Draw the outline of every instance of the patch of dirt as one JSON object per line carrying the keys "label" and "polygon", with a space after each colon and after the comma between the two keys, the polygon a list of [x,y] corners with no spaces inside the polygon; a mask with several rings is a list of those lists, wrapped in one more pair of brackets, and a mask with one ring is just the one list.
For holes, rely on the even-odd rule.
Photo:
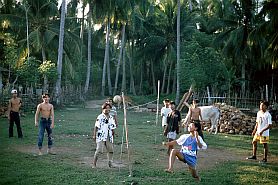
{"label": "patch of dirt", "polygon": [[[110,167],[108,165],[108,160],[103,158],[100,158],[97,162],[97,168],[106,169],[110,169]],[[93,157],[83,157],[82,159],[81,157],[80,164],[82,164],[83,165],[92,167],[92,165]],[[127,166],[128,165],[123,162],[115,160],[114,159],[112,164],[113,168],[123,168]],[[104,158],[107,155],[103,155]]]}
{"label": "patch of dirt", "polygon": [[[221,163],[233,161],[246,161],[246,157],[248,157],[248,155],[244,156],[225,149],[222,149],[210,147],[208,149],[204,150],[199,150],[197,155],[197,170],[200,171],[205,171],[212,168],[217,165]],[[160,147],[156,149],[160,151],[164,150],[164,151],[162,155],[160,154],[156,159],[158,167],[167,169],[168,165],[168,159],[169,159],[166,153],[167,150],[160,148]],[[180,171],[186,169],[187,169],[187,165],[177,159],[175,162],[174,167],[174,171]],[[268,163],[266,164],[273,165],[277,165],[278,163],[278,156],[273,155],[269,155],[271,156],[268,156]],[[258,156],[257,154],[258,160],[257,160],[253,162],[257,163],[263,158],[263,154],[259,154]]]}
{"label": "patch of dirt", "polygon": [[[205,171],[210,169],[219,164],[224,162],[235,161],[245,161],[247,156],[240,155],[228,150],[210,147],[206,150],[202,150],[198,151],[198,156],[197,171]],[[85,151],[83,152],[76,148],[70,147],[53,147],[53,151],[56,153],[57,157],[63,155],[67,155],[72,154],[72,157],[70,157],[69,162],[78,165],[80,165],[91,168],[92,164],[94,151]],[[157,151],[157,155],[154,158],[155,162],[152,164],[145,164],[144,161],[134,161],[133,164],[148,165],[155,165],[158,169],[166,169],[168,166],[168,157],[164,146],[156,146],[153,149]],[[114,160],[119,157],[120,146],[115,145],[115,152],[113,164],[114,169],[127,168],[128,166],[127,161]],[[38,151],[36,146],[18,146],[12,149],[20,152],[30,154],[37,157]],[[109,169],[105,151],[100,157],[97,163],[97,169]],[[174,171],[182,171],[187,169],[186,164],[176,159],[174,166]],[[278,165],[278,156],[274,155],[269,155],[267,165]],[[257,155],[258,159],[253,162],[256,163],[263,158],[262,154]],[[43,147],[43,154],[46,155],[47,147]]]}
{"label": "patch of dirt", "polygon": [[[63,155],[69,154],[73,155],[70,158],[70,162],[78,165],[82,165],[91,168],[92,166],[93,157],[94,151],[90,151],[89,153],[92,156],[88,157],[88,152],[85,151],[81,152],[78,149],[70,147],[53,147],[53,151],[57,157]],[[34,156],[38,156],[38,150],[37,146],[17,146],[16,148],[12,148],[12,150],[14,150]],[[100,169],[110,169],[108,165],[108,161],[106,157],[105,150],[104,152],[99,158],[97,162],[97,168]],[[117,169],[126,167],[128,165],[123,161],[117,160],[113,160],[112,167],[113,168]],[[42,148],[42,151],[43,155],[50,155],[48,154],[47,153],[47,146],[46,146]]]}
{"label": "patch of dirt", "polygon": [[[56,155],[71,154],[80,154],[80,152],[75,149],[68,147],[53,147],[53,151]],[[24,153],[30,154],[36,156],[38,153],[38,147],[36,146],[17,146],[14,150]],[[43,156],[44,155],[48,154],[47,153],[47,146],[44,146],[42,149]]]}

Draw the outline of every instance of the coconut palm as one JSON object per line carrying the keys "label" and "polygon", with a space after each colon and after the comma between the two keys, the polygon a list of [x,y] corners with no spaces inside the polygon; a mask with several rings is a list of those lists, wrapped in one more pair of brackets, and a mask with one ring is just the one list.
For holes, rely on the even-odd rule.
{"label": "coconut palm", "polygon": [[[241,91],[243,96],[245,96],[246,88],[246,65],[250,62],[251,54],[249,46],[247,42],[248,41],[248,37],[251,31],[252,25],[254,18],[254,14],[252,13],[255,7],[252,0],[245,1],[222,1],[222,5],[220,1],[216,2],[221,4],[221,6],[216,6],[222,10],[217,10],[215,16],[221,17],[217,19],[212,19],[209,24],[211,27],[207,30],[214,30],[211,32],[217,32],[217,36],[214,43],[217,47],[221,48],[224,54],[229,57],[232,57],[234,62],[241,66]],[[209,7],[217,7],[212,5],[216,1],[211,1],[212,4]]]}
{"label": "coconut palm", "polygon": [[108,85],[109,95],[112,95],[112,88],[110,76],[110,67],[109,69],[110,64],[108,64],[109,60],[110,37],[110,33],[111,21],[113,17],[113,14],[115,9],[116,1],[112,0],[105,0],[103,1],[99,0],[95,0],[94,7],[95,5],[96,13],[96,17],[103,22],[105,22],[106,26],[105,49],[105,54],[103,66],[102,76],[101,95],[103,96],[105,95],[106,79],[106,75],[107,73],[108,81]]}
{"label": "coconut palm", "polygon": [[63,54],[64,48],[63,50],[64,40],[64,33],[65,25],[66,7],[66,0],[62,0],[61,9],[60,25],[59,42],[58,56],[57,65],[57,72],[58,76],[55,89],[55,93],[56,103],[59,104],[60,104],[61,87],[62,69]]}
{"label": "coconut palm", "polygon": [[87,47],[88,47],[87,68],[86,83],[85,81],[84,93],[86,94],[88,91],[90,79],[91,69],[92,56],[91,53],[92,46],[91,48],[92,37],[91,39],[92,33],[91,34],[92,24],[92,13],[91,2],[89,2],[88,5],[89,5],[88,20],[88,43]]}
{"label": "coconut palm", "polygon": [[176,98],[175,100],[178,105],[180,97],[180,16],[181,12],[180,14],[181,5],[180,0],[177,0],[177,62],[176,67],[177,79],[177,83]]}

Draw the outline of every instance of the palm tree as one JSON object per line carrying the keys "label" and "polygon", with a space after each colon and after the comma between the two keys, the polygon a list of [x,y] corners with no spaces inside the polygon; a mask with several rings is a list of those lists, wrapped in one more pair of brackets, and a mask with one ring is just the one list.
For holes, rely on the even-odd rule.
{"label": "palm tree", "polygon": [[108,85],[109,95],[112,95],[112,89],[110,76],[109,71],[110,73],[110,69],[106,69],[111,65],[108,64],[109,60],[109,56],[110,40],[110,34],[111,20],[113,16],[113,11],[114,13],[116,1],[112,0],[106,0],[104,1],[98,0],[95,1],[96,12],[96,16],[101,18],[101,20],[104,20],[106,24],[105,51],[105,55],[103,65],[102,77],[101,90],[101,95],[103,96],[105,95],[106,79],[106,73],[108,77]]}
{"label": "palm tree", "polygon": [[180,13],[181,5],[180,0],[177,0],[177,59],[176,70],[177,76],[176,74],[177,80],[177,85],[176,83],[177,87],[176,85],[177,88],[176,93],[176,97],[175,101],[177,105],[179,103],[180,95]]}
{"label": "palm tree", "polygon": [[115,95],[117,93],[118,85],[119,72],[121,64],[121,61],[123,57],[123,50],[125,46],[125,31],[126,33],[125,28],[126,28],[125,23],[122,26],[121,36],[120,47],[120,51],[118,59],[116,73],[115,82],[113,95]]}
{"label": "palm tree", "polygon": [[58,76],[56,84],[55,93],[56,103],[59,104],[60,104],[61,87],[62,69],[63,51],[64,51],[63,47],[64,41],[64,30],[66,11],[66,0],[62,0],[61,9],[60,26],[59,43],[58,55],[57,66],[57,72]]}
{"label": "palm tree", "polygon": [[[220,18],[215,19],[211,19],[208,24],[210,28],[206,29],[211,33],[218,32],[217,36],[214,42],[217,47],[221,48],[222,52],[227,56],[233,58],[234,62],[241,66],[241,95],[245,97],[246,87],[246,66],[250,61],[251,55],[249,46],[247,42],[248,41],[248,37],[251,31],[254,15],[253,13],[254,7],[252,0],[243,1],[236,2],[238,1],[223,1],[221,5],[220,1],[220,6],[209,5],[209,7],[216,7],[222,9],[216,11],[215,17],[219,16]],[[214,1],[210,2],[214,4]],[[208,11],[211,9],[207,9]]]}
{"label": "palm tree", "polygon": [[91,53],[91,47],[92,49],[91,44],[91,33],[92,25],[91,27],[92,15],[92,11],[91,6],[89,1],[89,5],[88,20],[88,55],[87,68],[86,83],[85,81],[84,93],[86,94],[88,91],[90,79],[91,67],[92,58],[90,57],[92,56]]}

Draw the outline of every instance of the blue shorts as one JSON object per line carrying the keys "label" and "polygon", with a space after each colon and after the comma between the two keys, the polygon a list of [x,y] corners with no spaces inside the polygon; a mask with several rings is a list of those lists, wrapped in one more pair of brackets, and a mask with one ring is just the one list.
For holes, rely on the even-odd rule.
{"label": "blue shorts", "polygon": [[184,153],[182,153],[184,158],[184,161],[182,161],[190,166],[190,167],[195,168],[197,161],[197,157],[196,156],[192,156]]}

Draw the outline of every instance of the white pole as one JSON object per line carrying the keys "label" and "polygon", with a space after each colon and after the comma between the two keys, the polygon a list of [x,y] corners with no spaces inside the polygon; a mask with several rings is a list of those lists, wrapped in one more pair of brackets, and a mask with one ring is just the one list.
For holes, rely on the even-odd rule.
{"label": "white pole", "polygon": [[122,135],[121,144],[121,148],[120,161],[122,162],[123,146],[123,145],[124,140],[125,128],[123,124]]}
{"label": "white pole", "polygon": [[26,5],[28,4],[24,4],[25,11],[26,23],[26,30],[27,34],[26,35],[27,39],[26,37],[27,43],[27,58],[28,56],[27,60],[29,64],[29,57],[30,53],[29,44],[29,26],[28,19],[28,15],[29,5],[27,9]]}
{"label": "white pole", "polygon": [[160,91],[160,80],[158,80],[158,88],[157,93],[158,91],[157,100],[157,107],[156,116],[156,120],[155,135],[155,143],[156,145],[157,135],[157,129],[158,121],[159,109],[159,105]]}
{"label": "white pole", "polygon": [[126,113],[126,107],[124,95],[124,92],[122,92],[123,107],[124,109],[124,125],[126,133],[126,141],[127,145],[128,157],[129,171],[130,173],[129,175],[131,178],[132,174],[132,169],[130,157],[129,143],[128,138],[128,128],[127,121],[126,116],[127,118]]}

